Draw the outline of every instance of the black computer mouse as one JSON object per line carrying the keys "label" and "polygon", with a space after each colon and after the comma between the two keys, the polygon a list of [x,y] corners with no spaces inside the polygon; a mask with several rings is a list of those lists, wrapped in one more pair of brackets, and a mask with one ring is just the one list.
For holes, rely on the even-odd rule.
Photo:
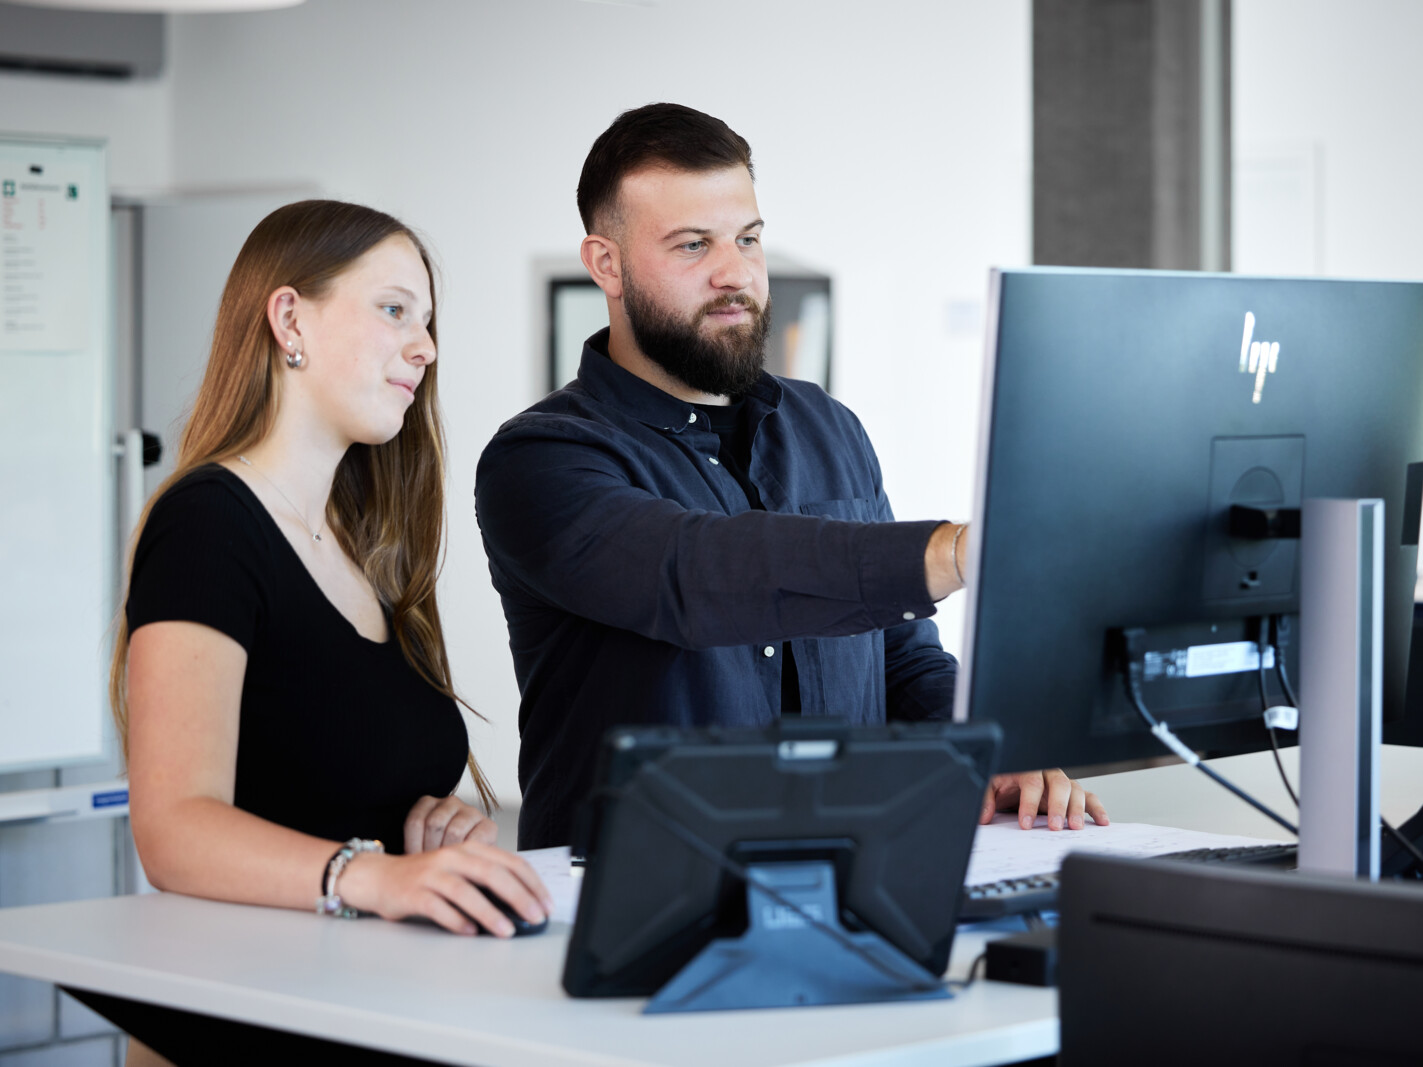
{"label": "black computer mouse", "polygon": [[[531,922],[518,913],[513,907],[496,894],[487,888],[481,887],[480,891],[485,895],[487,899],[509,919],[514,927],[514,937],[542,933],[548,926],[547,918],[540,922]],[[490,933],[481,923],[476,920],[476,924],[482,933]]]}

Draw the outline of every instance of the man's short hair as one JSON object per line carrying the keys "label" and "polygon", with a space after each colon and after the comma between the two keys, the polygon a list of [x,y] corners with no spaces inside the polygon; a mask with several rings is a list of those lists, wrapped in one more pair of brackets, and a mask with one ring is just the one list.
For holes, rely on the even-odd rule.
{"label": "man's short hair", "polygon": [[656,103],[623,112],[593,144],[584,163],[577,191],[578,208],[587,234],[597,232],[598,222],[608,223],[607,215],[616,211],[622,179],[643,167],[661,165],[670,169],[699,172],[743,165],[754,179],[750,144],[719,119],[688,107],[669,103]]}

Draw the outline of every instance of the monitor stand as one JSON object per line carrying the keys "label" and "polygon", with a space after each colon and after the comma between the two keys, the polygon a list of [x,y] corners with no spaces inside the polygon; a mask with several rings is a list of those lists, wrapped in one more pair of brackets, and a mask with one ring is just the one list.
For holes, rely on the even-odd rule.
{"label": "monitor stand", "polygon": [[[750,865],[747,886],[748,928],[742,936],[712,941],[650,999],[643,1012],[659,1013],[749,1008],[946,999],[950,996],[942,981],[873,932],[850,932],[840,924],[833,863],[815,862]],[[763,886],[768,886],[783,900],[795,904],[794,909],[768,895]],[[829,931],[812,926],[804,916],[812,916]]]}
{"label": "monitor stand", "polygon": [[1379,776],[1382,712],[1384,569],[1384,501],[1375,499],[1355,500],[1305,500],[1301,528],[1300,717],[1300,834],[1297,863],[1300,870],[1379,879]]}

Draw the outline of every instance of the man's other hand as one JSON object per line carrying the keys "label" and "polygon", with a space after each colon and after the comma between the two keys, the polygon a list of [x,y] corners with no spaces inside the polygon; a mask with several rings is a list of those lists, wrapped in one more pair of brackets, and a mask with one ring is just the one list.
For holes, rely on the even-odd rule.
{"label": "man's other hand", "polygon": [[1087,792],[1059,769],[1036,772],[1027,772],[995,776],[986,792],[980,816],[980,824],[988,824],[997,811],[1018,811],[1020,827],[1031,830],[1037,814],[1047,814],[1049,830],[1071,829],[1078,830],[1084,827],[1084,812],[1098,825],[1108,825],[1109,821],[1105,809],[1095,794]]}

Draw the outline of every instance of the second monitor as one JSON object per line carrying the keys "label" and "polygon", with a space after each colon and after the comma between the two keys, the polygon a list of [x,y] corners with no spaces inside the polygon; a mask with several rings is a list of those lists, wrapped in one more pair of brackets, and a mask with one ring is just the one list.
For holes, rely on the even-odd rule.
{"label": "second monitor", "polygon": [[[1286,703],[1273,662],[1278,647],[1289,675],[1298,680],[1299,543],[1285,527],[1307,497],[1382,498],[1385,502],[1384,717],[1402,717],[1413,613],[1419,507],[1406,493],[1409,464],[1423,459],[1423,284],[1050,268],[994,272],[990,302],[989,345],[966,639],[955,717],[998,721],[1005,729],[1004,769],[1098,766],[1165,754],[1134,709],[1123,683],[1123,633],[1136,633],[1145,701],[1191,748],[1210,756],[1252,751],[1270,744],[1261,719],[1261,635],[1269,703]],[[1280,520],[1274,528],[1251,532],[1231,523],[1232,506],[1261,521]]]}

